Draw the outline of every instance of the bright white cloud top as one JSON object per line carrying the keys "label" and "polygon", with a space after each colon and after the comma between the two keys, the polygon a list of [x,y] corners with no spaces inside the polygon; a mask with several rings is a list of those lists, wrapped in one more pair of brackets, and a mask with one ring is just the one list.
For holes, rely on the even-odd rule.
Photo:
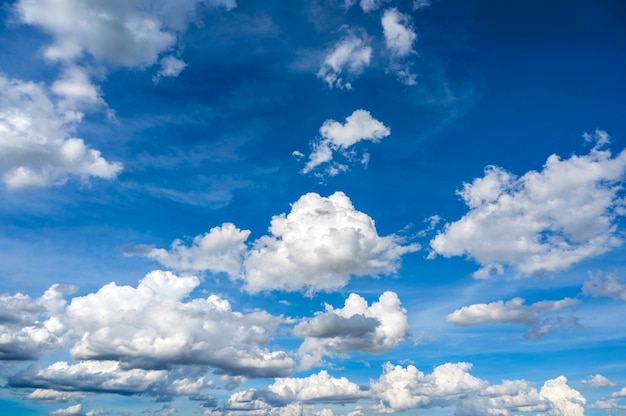
{"label": "bright white cloud top", "polygon": [[447,256],[467,256],[482,266],[474,275],[478,278],[488,278],[494,271],[501,275],[508,266],[520,277],[563,270],[588,258],[596,256],[620,245],[622,240],[616,232],[616,219],[624,214],[624,203],[619,191],[626,172],[626,152],[622,151],[614,158],[609,150],[603,150],[600,146],[606,138],[606,132],[596,131],[597,145],[588,154],[562,159],[555,155],[549,156],[542,171],[530,171],[519,178],[499,167],[491,166],[486,169],[484,177],[467,184],[458,192],[471,211],[457,221],[449,224],[431,242],[432,253]]}
{"label": "bright white cloud top", "polygon": [[626,107],[624,6],[618,1],[568,2],[567,12],[555,1],[496,2],[436,0],[268,0],[261,2],[226,0],[10,0],[0,8],[0,267],[0,415],[372,416],[381,414],[459,416],[616,416],[626,411],[624,359],[626,302],[625,225],[626,131],[622,116]]}

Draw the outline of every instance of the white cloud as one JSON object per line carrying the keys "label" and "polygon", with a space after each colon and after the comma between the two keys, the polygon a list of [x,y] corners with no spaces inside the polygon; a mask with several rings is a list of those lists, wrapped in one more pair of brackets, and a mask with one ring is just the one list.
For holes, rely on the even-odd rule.
{"label": "white cloud", "polygon": [[165,381],[167,377],[167,370],[122,369],[118,361],[84,361],[71,365],[64,361],[59,361],[45,368],[32,367],[9,378],[9,385],[16,387],[32,387],[65,391],[69,392],[78,391],[105,392],[123,394],[132,394],[145,393],[150,387],[156,383]]}
{"label": "white cloud", "polygon": [[64,403],[70,401],[79,401],[86,397],[86,394],[82,392],[76,392],[60,391],[52,389],[36,389],[28,394],[24,399],[43,401],[43,402],[60,403]]}
{"label": "white cloud", "polygon": [[[445,230],[437,235],[431,242],[432,256],[439,254],[446,257],[465,256],[474,260],[482,266],[475,274],[477,278],[488,278],[494,270],[501,274],[507,265],[521,277],[563,270],[578,262],[603,253],[621,244],[622,240],[616,233],[616,218],[624,213],[624,201],[619,197],[620,185],[626,171],[626,150],[613,158],[609,150],[600,150],[597,145],[586,155],[580,156],[574,155],[564,160],[553,154],[548,158],[541,172],[531,171],[518,178],[500,168],[491,166],[486,169],[484,177],[475,179],[471,184],[466,183],[459,194],[471,210],[458,221],[446,225]],[[596,132],[598,143],[603,140],[603,132]]]}
{"label": "white cloud", "polygon": [[615,398],[622,398],[626,397],[626,386],[619,391],[612,394],[612,397]]}
{"label": "white cloud", "polygon": [[552,404],[552,409],[545,414],[553,416],[583,416],[586,400],[580,393],[567,385],[567,380],[564,376],[560,376],[554,379],[546,381],[540,391],[540,395],[548,400]]}
{"label": "white cloud", "polygon": [[416,33],[411,29],[409,16],[401,13],[395,8],[386,10],[382,17],[381,21],[383,28],[383,33],[386,46],[390,51],[394,57],[402,58],[415,53],[413,49],[413,44],[417,38]]}
{"label": "white cloud", "polygon": [[50,416],[65,416],[82,415],[83,413],[82,405],[80,404],[75,404],[77,405],[70,406],[66,408],[53,411],[49,412]]}
{"label": "white cloud", "polygon": [[55,350],[63,345],[67,327],[55,315],[62,311],[65,305],[64,294],[71,292],[72,288],[60,285],[53,285],[40,298],[33,300],[29,296],[19,293],[15,295],[0,295],[0,360],[28,360],[37,359],[42,351]]}
{"label": "white cloud", "polygon": [[283,351],[269,351],[266,347],[273,333],[283,321],[282,317],[275,317],[263,311],[250,312],[246,314],[232,311],[230,303],[217,295],[183,301],[199,284],[197,277],[178,277],[169,272],[155,271],[148,274],[136,288],[111,283],[102,287],[98,292],[82,297],[74,297],[66,311],[68,323],[81,337],[70,350],[72,357],[83,360],[118,359],[127,367],[148,368],[161,368],[176,364],[200,364],[209,365],[226,373],[251,377],[283,376],[290,374],[294,363]]}
{"label": "white cloud", "polygon": [[244,290],[255,293],[265,290],[281,290],[294,291],[305,290],[309,292],[337,289],[346,285],[351,276],[392,274],[398,271],[402,254],[415,251],[419,248],[416,244],[401,245],[401,240],[395,235],[382,237],[378,235],[373,220],[364,213],[356,210],[347,196],[341,192],[337,192],[327,198],[314,193],[305,194],[293,204],[290,213],[273,216],[269,230],[271,235],[264,236],[255,241],[244,263]]}
{"label": "white cloud", "polygon": [[416,76],[411,70],[411,63],[406,59],[416,53],[412,47],[418,36],[411,27],[411,21],[409,16],[399,12],[396,8],[386,10],[381,19],[385,44],[391,55],[390,61],[389,70],[397,75],[400,80],[407,85],[417,85]]}
{"label": "white cloud", "polygon": [[358,36],[355,34],[351,34],[341,41],[331,50],[327,54],[317,74],[319,78],[326,82],[329,87],[351,90],[352,86],[348,79],[359,74],[369,65],[372,53],[372,49],[369,45],[365,36]]}
{"label": "white cloud", "polygon": [[345,377],[337,378],[330,376],[325,369],[317,373],[304,378],[277,378],[274,383],[268,386],[268,391],[277,395],[279,399],[283,400],[289,403],[294,402],[313,403],[317,402],[330,403],[347,403],[356,401],[361,398],[369,397],[369,392],[356,384],[350,381]]}
{"label": "white cloud", "polygon": [[374,407],[377,411],[387,413],[417,408],[444,407],[452,405],[459,397],[478,392],[486,386],[486,382],[473,376],[468,372],[473,366],[468,363],[447,363],[435,368],[431,374],[426,375],[412,365],[405,367],[386,363],[383,367],[383,373],[378,380],[371,382],[373,396],[379,400],[378,404]]}
{"label": "white cloud", "polygon": [[606,276],[599,274],[584,282],[582,292],[585,295],[595,297],[609,297],[615,300],[622,300],[626,301],[626,283],[623,278],[621,278],[614,274],[610,274]]}
{"label": "white cloud", "polygon": [[388,291],[380,296],[378,302],[374,302],[369,307],[366,300],[357,294],[351,294],[346,300],[343,308],[336,309],[326,303],[326,312],[317,313],[315,317],[302,320],[294,329],[294,334],[305,338],[297,353],[301,358],[300,367],[305,369],[322,364],[322,356],[340,354],[355,351],[378,353],[386,351],[397,345],[407,337],[409,329],[406,313],[396,293]]}
{"label": "white cloud", "polygon": [[[64,111],[53,103],[43,85],[7,78],[0,73],[0,172],[7,187],[11,189],[46,186],[64,184],[70,177],[114,179],[121,171],[123,166],[118,162],[110,163],[101,156],[100,152],[87,146],[82,139],[71,137],[71,132],[80,114]],[[58,94],[64,94],[67,100],[77,100],[82,93],[72,90],[71,84],[57,84]]]}
{"label": "white cloud", "polygon": [[596,375],[591,375],[585,380],[581,380],[581,384],[583,388],[600,388],[613,387],[617,387],[617,385],[604,376],[600,374],[594,374]]}
{"label": "white cloud", "polygon": [[381,7],[384,3],[388,2],[390,0],[361,0],[359,4],[363,11],[367,13],[376,10]]}
{"label": "white cloud", "polygon": [[157,74],[153,77],[153,81],[157,84],[161,77],[178,77],[183,70],[187,67],[187,64],[182,60],[171,55],[163,57],[160,61],[160,68]]}
{"label": "white cloud", "polygon": [[139,246],[127,249],[126,253],[131,255],[138,254],[155,260],[166,267],[176,270],[185,271],[210,271],[214,273],[224,272],[236,278],[239,274],[244,255],[247,248],[245,243],[251,231],[238,229],[231,223],[225,223],[221,226],[212,228],[208,233],[194,237],[190,245],[186,246],[183,241],[178,239],[173,242],[170,250]]}
{"label": "white cloud", "polygon": [[35,2],[26,0],[19,0],[14,6],[17,14],[23,22],[38,27],[53,36],[53,42],[44,52],[48,59],[71,62],[76,60],[86,53],[91,55],[98,61],[118,66],[133,67],[149,66],[156,62],[159,54],[174,47],[180,35],[194,18],[198,5],[202,3],[231,9],[236,6],[235,0],[215,0],[209,1],[193,0],[171,1],[132,0],[121,2],[102,0],[86,2],[79,0],[44,0]]}
{"label": "white cloud", "polygon": [[557,312],[565,308],[570,308],[580,303],[579,299],[567,298],[556,301],[541,301],[528,305],[524,305],[525,299],[517,297],[506,302],[498,301],[487,304],[475,304],[457,309],[446,317],[447,321],[459,326],[466,326],[490,323],[502,323],[523,324],[533,327],[525,336],[529,338],[536,338],[545,335],[552,330],[564,325],[559,318],[543,318],[547,314]]}
{"label": "white cloud", "polygon": [[92,83],[89,75],[85,69],[74,65],[70,65],[63,70],[61,77],[52,84],[51,89],[60,98],[58,107],[63,111],[73,115],[77,119],[83,118],[81,111],[94,110],[106,107],[100,88]]}
{"label": "white cloud", "polygon": [[[330,119],[326,120],[320,128],[321,139],[312,142],[313,151],[310,155],[308,161],[301,173],[307,174],[321,165],[332,161],[334,152],[338,152],[347,158],[351,158],[348,149],[357,143],[363,141],[378,142],[391,134],[390,129],[381,122],[373,118],[368,110],[358,109],[348,116],[343,124],[337,121]],[[335,163],[325,172],[331,176],[333,176],[330,169],[341,170],[344,165]],[[369,162],[369,154],[365,159]]]}

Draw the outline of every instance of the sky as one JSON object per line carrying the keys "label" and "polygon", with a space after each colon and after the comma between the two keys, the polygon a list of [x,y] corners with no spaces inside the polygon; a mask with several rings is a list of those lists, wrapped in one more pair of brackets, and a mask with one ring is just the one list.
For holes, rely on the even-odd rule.
{"label": "sky", "polygon": [[0,7],[0,413],[14,415],[363,416],[381,414],[450,416],[509,415],[569,416],[626,415],[626,190],[626,24],[626,5],[623,1],[369,0],[13,0]]}

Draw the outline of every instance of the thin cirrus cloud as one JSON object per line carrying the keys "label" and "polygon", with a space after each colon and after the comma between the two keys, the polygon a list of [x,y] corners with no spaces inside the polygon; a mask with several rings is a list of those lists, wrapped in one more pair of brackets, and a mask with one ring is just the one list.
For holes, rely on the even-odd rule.
{"label": "thin cirrus cloud", "polygon": [[345,286],[352,276],[375,276],[395,273],[399,268],[402,255],[419,250],[417,243],[404,244],[401,238],[395,235],[379,236],[373,219],[363,212],[356,210],[347,196],[339,191],[327,197],[314,193],[305,194],[291,206],[291,212],[273,216],[269,229],[270,234],[258,238],[245,250],[243,244],[249,234],[248,230],[243,231],[228,223],[214,228],[209,233],[194,238],[190,246],[183,246],[179,240],[174,242],[170,251],[142,246],[127,248],[127,254],[139,254],[158,261],[165,266],[176,270],[226,272],[233,279],[243,281],[243,289],[250,293],[275,290],[316,292],[334,290]]}
{"label": "thin cirrus cloud", "polygon": [[466,184],[458,193],[469,208],[469,212],[460,219],[447,225],[430,243],[432,249],[431,258],[438,254],[446,257],[464,256],[477,262],[482,267],[473,275],[478,278],[489,278],[494,271],[500,275],[509,267],[519,278],[564,270],[577,263],[605,252],[620,245],[622,240],[616,232],[615,222],[624,212],[624,203],[619,194],[626,169],[626,150],[613,157],[610,151],[602,148],[609,141],[606,132],[598,130],[594,136],[596,144],[588,154],[562,159],[555,155],[550,156],[541,171],[530,171],[519,178],[501,168],[493,166],[486,168],[484,176]]}
{"label": "thin cirrus cloud", "polygon": [[[81,138],[72,137],[72,132],[83,114],[72,111],[66,111],[61,104],[57,104],[44,85],[8,78],[0,73],[0,172],[5,185],[12,190],[27,188],[60,185],[72,178],[78,178],[86,181],[90,178],[115,179],[122,170],[121,162],[108,162],[98,150],[88,147]],[[77,91],[61,81],[52,87],[67,100],[84,100],[87,95],[89,100],[97,100],[97,95],[88,88]]]}
{"label": "thin cirrus cloud", "polygon": [[[377,119],[373,118],[370,112],[359,108],[346,118],[345,124],[332,119],[325,120],[319,130],[321,137],[311,142],[313,150],[310,155],[306,164],[301,173],[306,174],[316,171],[317,176],[334,176],[349,169],[348,164],[333,161],[334,157],[339,154],[349,163],[354,163],[355,159],[365,165],[369,162],[369,154],[365,153],[359,158],[353,150],[353,146],[359,142],[366,141],[376,143],[391,134],[390,128]],[[327,167],[319,173],[319,166]],[[298,151],[293,154],[300,154]]]}

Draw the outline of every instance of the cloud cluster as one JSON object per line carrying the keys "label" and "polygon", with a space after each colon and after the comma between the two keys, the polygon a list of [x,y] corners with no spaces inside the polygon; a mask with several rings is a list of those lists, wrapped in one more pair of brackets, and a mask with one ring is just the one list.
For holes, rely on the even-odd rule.
{"label": "cloud cluster", "polygon": [[276,398],[287,403],[299,402],[302,403],[350,403],[369,396],[368,390],[350,381],[345,377],[337,378],[330,376],[326,369],[304,378],[277,378],[274,383],[268,386],[268,391],[274,394]]}
{"label": "cloud cluster", "polygon": [[[356,153],[348,150],[357,143],[363,141],[377,142],[390,135],[390,129],[378,120],[374,119],[368,111],[362,109],[358,109],[348,116],[344,124],[331,119],[325,121],[320,128],[321,138],[312,142],[313,151],[301,173],[307,174],[324,164],[328,164],[333,161],[334,155],[338,152],[349,161],[355,159]],[[348,165],[334,162],[325,170],[324,175],[334,176],[348,169]],[[366,153],[360,158],[360,162],[366,165],[370,156]]]}
{"label": "cloud cluster", "polygon": [[464,185],[459,194],[471,210],[459,220],[449,224],[431,241],[432,255],[465,256],[475,260],[481,267],[474,275],[479,278],[489,277],[494,270],[501,275],[508,266],[520,277],[563,270],[578,262],[603,253],[619,245],[622,241],[616,232],[616,218],[624,214],[624,202],[620,195],[620,186],[626,172],[626,150],[613,157],[610,151],[600,148],[609,140],[605,132],[597,131],[594,137],[597,143],[588,154],[562,159],[555,155],[549,157],[541,171],[531,171],[518,178],[503,169],[493,166],[486,168],[484,176]]}
{"label": "cloud cluster", "polygon": [[270,234],[263,236],[246,246],[245,241],[251,233],[247,230],[241,230],[229,223],[213,228],[208,233],[195,237],[188,247],[179,240],[174,241],[170,250],[141,246],[127,248],[126,253],[146,256],[159,262],[166,267],[182,271],[199,271],[224,272],[244,283],[243,289],[251,293],[267,290],[303,291],[312,292],[337,289],[346,285],[351,276],[372,276],[395,273],[400,265],[401,256],[419,249],[418,244],[406,244],[396,235],[379,236],[373,219],[366,214],[355,209],[348,197],[343,192],[337,192],[326,198],[314,193],[308,193],[292,204],[291,212],[273,216],[269,228]]}
{"label": "cloud cluster", "polygon": [[582,289],[582,293],[585,295],[595,297],[609,297],[615,300],[619,300],[626,301],[626,283],[624,279],[614,274],[604,275],[598,274],[585,282]]}
{"label": "cloud cluster", "polygon": [[546,314],[557,312],[565,308],[570,308],[580,303],[579,299],[567,298],[556,301],[541,301],[528,305],[524,305],[525,299],[517,297],[506,302],[498,301],[487,304],[473,304],[456,310],[447,316],[446,320],[459,326],[466,326],[490,323],[502,323],[523,324],[531,327],[530,331],[524,336],[528,338],[536,338],[545,335],[552,330],[564,324],[563,318],[545,318]]}
{"label": "cloud cluster", "polygon": [[312,318],[303,319],[299,324],[294,327],[294,335],[305,338],[297,353],[301,359],[300,367],[305,369],[322,364],[322,357],[356,351],[379,353],[386,351],[396,346],[408,336],[409,328],[406,311],[396,293],[388,291],[382,294],[377,302],[373,302],[370,307],[364,298],[354,293],[350,294],[346,300],[343,308],[334,308],[326,303],[326,311],[318,313]]}
{"label": "cloud cluster", "polygon": [[0,295],[0,360],[33,360],[38,358],[42,352],[53,350],[63,345],[67,327],[56,315],[63,311],[66,303],[63,294],[72,292],[74,288],[60,285],[54,285],[39,298],[33,300],[29,296],[20,293],[13,295]]}
{"label": "cloud cluster", "polygon": [[118,360],[128,367],[141,368],[166,368],[175,364],[199,364],[208,365],[229,374],[251,377],[265,377],[287,375],[291,373],[294,362],[284,351],[269,351],[266,347],[272,334],[283,321],[282,317],[273,316],[262,310],[246,314],[232,311],[230,303],[216,295],[183,301],[199,284],[197,277],[179,277],[169,272],[155,271],[146,275],[136,288],[109,283],[96,292],[86,296],[73,298],[66,311],[66,318],[71,327],[82,336],[69,350],[73,358],[84,360]]}
{"label": "cloud cluster", "polygon": [[[72,177],[78,177],[84,180],[93,177],[113,179],[122,171],[122,164],[115,162],[109,162],[102,157],[99,151],[88,147],[82,139],[70,136],[82,114],[60,108],[72,101],[98,101],[97,93],[87,84],[77,88],[77,81],[66,80],[62,79],[52,86],[65,100],[56,105],[44,85],[7,78],[0,73],[0,173],[4,182],[9,189],[16,189],[63,184]],[[69,73],[68,77],[75,76]]]}

